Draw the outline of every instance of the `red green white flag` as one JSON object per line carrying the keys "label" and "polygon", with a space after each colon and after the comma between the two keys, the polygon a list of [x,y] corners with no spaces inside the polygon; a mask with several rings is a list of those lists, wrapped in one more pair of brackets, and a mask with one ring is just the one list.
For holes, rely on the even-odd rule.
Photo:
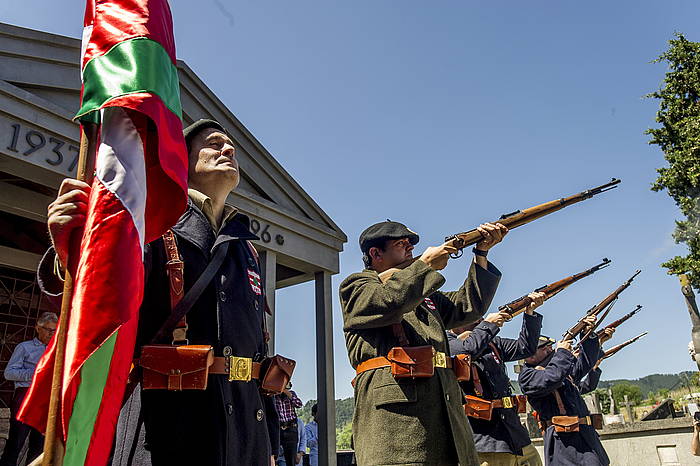
{"label": "red green white flag", "polygon": [[[171,13],[166,0],[88,0],[85,15],[81,72],[83,83],[81,106],[76,118],[100,122],[99,145],[85,228],[80,248],[77,268],[69,322],[60,417],[59,436],[65,443],[64,466],[106,464],[112,446],[117,421],[132,360],[144,283],[143,252],[144,244],[156,239],[175,223],[185,209],[187,200],[187,154],[182,132],[181,109]],[[55,345],[53,341],[37,367],[33,383],[18,416],[22,421],[44,432],[54,363]]]}

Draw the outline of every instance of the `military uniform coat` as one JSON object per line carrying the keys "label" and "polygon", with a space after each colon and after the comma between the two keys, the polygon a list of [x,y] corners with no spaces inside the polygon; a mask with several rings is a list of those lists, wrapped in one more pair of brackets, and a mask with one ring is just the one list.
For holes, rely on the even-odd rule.
{"label": "military uniform coat", "polygon": [[[271,398],[259,394],[258,382],[229,382],[226,375],[210,375],[206,391],[187,390],[180,392],[136,389],[126,402],[119,419],[113,465],[235,465],[268,466],[273,446],[279,445],[279,427],[277,415]],[[229,241],[228,253],[220,269],[187,315],[189,344],[212,344],[215,356],[222,356],[225,347],[230,347],[234,356],[249,357],[259,361],[266,353],[263,331],[264,303],[262,283],[254,287],[250,277],[260,277],[259,265],[245,241],[258,238],[248,230],[248,218],[239,214],[224,224],[217,234],[199,208],[190,200],[186,211],[173,228],[180,254],[184,262],[185,293],[202,273],[216,249]],[[135,358],[141,345],[149,343],[170,313],[169,281],[165,269],[166,258],[163,241],[159,239],[147,245],[144,252],[145,276],[145,291],[140,313]],[[43,288],[51,289],[53,254],[50,250],[40,267],[39,276]]]}
{"label": "military uniform coat", "polygon": [[[532,315],[523,314],[523,322],[518,340],[498,337],[499,327],[491,322],[482,321],[465,340],[460,340],[453,332],[447,332],[451,354],[470,354],[478,372],[483,391],[482,395],[476,394],[472,381],[459,383],[465,394],[477,396],[483,399],[494,400],[512,395],[510,380],[507,374],[505,362],[514,361],[528,357],[536,352],[542,324],[542,315],[536,313]],[[495,408],[490,421],[469,417],[474,436],[477,451],[481,453],[494,452],[522,455],[522,448],[531,443],[528,432],[522,425],[516,408]],[[494,353],[490,343],[496,348],[498,355]]]}
{"label": "military uniform coat", "polygon": [[[462,396],[453,370],[436,367],[434,377],[413,379],[395,379],[388,367],[363,372],[355,378],[355,407],[353,421],[353,442],[358,465],[446,465],[459,463],[464,466],[478,464],[470,428],[461,403]],[[437,292],[446,279],[420,260],[395,274],[384,284],[376,272],[368,269],[350,276],[339,285],[347,349],[351,365],[355,367],[362,362],[378,356],[386,356],[390,348],[400,345],[390,326],[396,322],[402,325],[411,346],[431,345],[437,351],[449,354],[445,330],[478,319],[490,305],[500,278],[500,272],[490,263],[487,270],[472,263],[465,282],[457,292]]]}
{"label": "military uniform coat", "polygon": [[[594,334],[583,343],[581,353],[577,359],[570,351],[558,349],[536,366],[527,364],[523,367],[518,380],[522,390],[528,397],[530,403],[542,420],[550,421],[553,416],[561,415],[553,392],[558,390],[564,405],[566,415],[584,417],[590,414],[586,405],[579,391],[578,385],[589,372],[597,359],[600,347],[597,335]],[[581,425],[579,432],[569,433],[556,433],[553,426],[548,427],[544,435],[544,456],[546,466],[569,466],[573,465],[596,466],[609,466],[609,459],[594,428],[587,425]]]}

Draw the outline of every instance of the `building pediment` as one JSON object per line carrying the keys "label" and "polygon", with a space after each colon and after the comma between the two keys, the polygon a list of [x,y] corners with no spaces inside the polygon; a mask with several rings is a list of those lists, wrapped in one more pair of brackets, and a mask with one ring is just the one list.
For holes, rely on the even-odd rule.
{"label": "building pediment", "polygon": [[[42,222],[45,218],[46,206],[52,199],[62,178],[75,175],[79,130],[72,118],[79,105],[80,83],[79,61],[80,40],[0,23],[0,171],[8,175],[0,183],[0,191],[12,194],[0,202],[0,210]],[[258,243],[259,249],[272,251],[276,253],[278,287],[311,279],[316,271],[338,272],[338,255],[347,239],[343,232],[251,133],[184,62],[178,62],[184,123],[188,124],[199,118],[212,118],[222,123],[233,137],[241,170],[241,185],[230,197],[230,201],[253,219],[253,225],[261,239]]]}

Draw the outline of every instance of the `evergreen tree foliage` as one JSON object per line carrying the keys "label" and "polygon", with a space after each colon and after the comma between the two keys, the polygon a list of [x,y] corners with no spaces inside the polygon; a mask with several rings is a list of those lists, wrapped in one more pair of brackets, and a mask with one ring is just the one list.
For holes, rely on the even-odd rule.
{"label": "evergreen tree foliage", "polygon": [[675,38],[669,41],[669,49],[660,55],[654,63],[667,63],[669,67],[662,86],[658,91],[650,93],[647,97],[658,99],[660,106],[655,118],[661,127],[648,129],[645,133],[651,136],[649,144],[659,145],[669,166],[657,169],[658,176],[651,189],[657,191],[665,190],[674,200],[686,219],[677,221],[673,237],[676,242],[686,244],[690,251],[687,256],[677,256],[662,264],[672,274],[687,273],[694,288],[700,288],[700,195],[700,43],[689,41],[681,33],[676,33]]}

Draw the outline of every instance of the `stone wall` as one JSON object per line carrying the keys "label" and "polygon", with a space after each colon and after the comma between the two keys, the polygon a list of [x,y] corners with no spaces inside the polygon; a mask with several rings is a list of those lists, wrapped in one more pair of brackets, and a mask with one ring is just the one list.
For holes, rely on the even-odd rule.
{"label": "stone wall", "polygon": [[[700,458],[690,454],[690,445],[693,429],[690,417],[679,418],[609,425],[599,432],[603,445],[607,452],[612,466],[679,466],[700,465]],[[543,452],[543,443],[542,438],[533,439],[534,444],[541,456]]]}

